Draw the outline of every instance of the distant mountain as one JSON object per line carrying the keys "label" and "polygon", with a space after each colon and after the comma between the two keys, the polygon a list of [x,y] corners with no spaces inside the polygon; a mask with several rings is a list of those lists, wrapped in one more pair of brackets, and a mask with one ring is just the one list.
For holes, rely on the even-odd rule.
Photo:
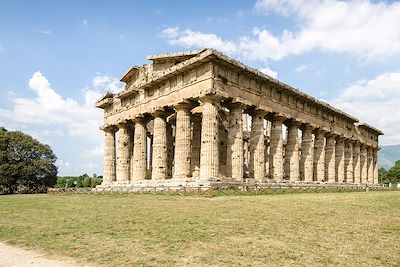
{"label": "distant mountain", "polygon": [[378,165],[379,167],[383,167],[387,170],[391,168],[394,165],[395,161],[400,160],[400,145],[391,145],[387,146],[382,146],[380,150],[379,149],[378,161]]}

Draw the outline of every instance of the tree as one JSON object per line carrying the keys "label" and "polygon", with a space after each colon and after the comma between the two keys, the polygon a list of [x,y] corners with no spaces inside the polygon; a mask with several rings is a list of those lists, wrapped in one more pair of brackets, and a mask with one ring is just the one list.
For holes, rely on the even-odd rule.
{"label": "tree", "polygon": [[30,136],[19,131],[8,131],[2,127],[0,129],[0,194],[25,193],[32,193],[46,190],[46,186],[53,186],[56,182],[57,168],[55,165],[56,157],[50,147],[39,142]]}

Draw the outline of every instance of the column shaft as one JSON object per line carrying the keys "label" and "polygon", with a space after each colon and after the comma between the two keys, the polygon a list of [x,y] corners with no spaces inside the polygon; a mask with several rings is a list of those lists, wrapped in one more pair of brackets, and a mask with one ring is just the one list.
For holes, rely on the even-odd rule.
{"label": "column shaft", "polygon": [[243,131],[243,108],[239,105],[234,105],[230,111],[229,120],[228,143],[227,169],[232,178],[237,181],[243,181],[244,154]]}
{"label": "column shaft", "polygon": [[191,163],[191,167],[192,177],[199,177],[200,173],[200,160],[201,138],[201,114],[193,114],[192,117],[192,142]]}
{"label": "column shaft", "polygon": [[377,166],[378,162],[378,149],[374,149],[373,153],[374,165],[374,179],[373,184],[377,184],[379,183],[378,178],[378,164]]}
{"label": "column shaft", "polygon": [[265,161],[264,163],[265,155],[264,130],[264,120],[265,112],[260,110],[256,110],[252,115],[252,120],[250,142],[250,177],[254,178],[257,181],[263,181],[265,178]]}
{"label": "column shaft", "polygon": [[200,180],[213,180],[218,179],[219,175],[219,154],[218,147],[219,143],[218,136],[218,113],[217,100],[210,97],[206,97],[202,99],[203,105],[202,121],[201,140],[200,170]]}
{"label": "column shaft", "polygon": [[293,122],[289,122],[287,126],[287,141],[285,149],[284,166],[285,174],[287,179],[292,182],[300,181],[299,162],[299,152],[298,133],[298,129],[299,123]]}
{"label": "column shaft", "polygon": [[325,181],[325,140],[324,133],[320,130],[316,130],[315,134],[314,149],[314,160],[313,164],[314,168],[314,180],[321,182]]}
{"label": "column shaft", "polygon": [[270,177],[277,182],[283,182],[283,147],[282,128],[282,124],[284,117],[276,116],[271,119],[271,126],[270,149]]}
{"label": "column shaft", "polygon": [[133,168],[131,176],[131,181],[138,180],[142,180],[146,179],[147,171],[147,134],[146,123],[143,118],[136,118],[135,122],[134,133],[134,140],[133,161],[133,165],[132,163]]}
{"label": "column shaft", "polygon": [[115,133],[114,129],[104,129],[104,135],[105,133],[104,142],[104,155],[103,176],[103,185],[109,184],[116,180],[116,156],[115,137]]}
{"label": "column shaft", "polygon": [[367,182],[368,175],[367,158],[367,150],[365,145],[361,145],[360,148],[360,159],[361,177],[361,183],[366,184]]}
{"label": "column shaft", "polygon": [[356,140],[353,146],[353,154],[354,176],[354,183],[362,183],[361,178],[361,168],[360,149],[360,143],[357,141]]}
{"label": "column shaft", "polygon": [[345,181],[348,183],[354,183],[354,175],[353,156],[353,141],[349,140],[346,140],[345,143]]}
{"label": "column shaft", "polygon": [[167,143],[166,120],[164,115],[159,112],[154,115],[155,116],[154,121],[154,129],[152,147],[153,147],[152,160],[152,180],[163,180],[167,178]]}
{"label": "column shaft", "polygon": [[119,126],[118,135],[117,168],[117,173],[116,177],[118,182],[124,182],[129,181],[130,163],[130,143],[129,136],[128,127],[126,123],[122,124],[118,124],[118,128]]}
{"label": "column shaft", "polygon": [[374,168],[373,155],[373,151],[371,147],[368,147],[367,150],[367,169],[368,167],[367,182],[369,184],[373,184],[374,174]]}
{"label": "column shaft", "polygon": [[330,183],[335,182],[335,139],[333,135],[329,134],[327,135],[326,136],[325,157],[325,171],[326,173],[325,178],[326,176],[325,181],[330,182]]}
{"label": "column shaft", "polygon": [[342,137],[338,137],[336,141],[335,154],[335,164],[336,178],[336,182],[342,183],[345,179],[344,157],[344,140]]}
{"label": "column shaft", "polygon": [[302,134],[301,153],[300,170],[301,176],[301,180],[305,182],[309,182],[313,181],[313,147],[312,132],[312,128],[308,126],[304,126],[302,129]]}
{"label": "column shaft", "polygon": [[174,173],[173,175],[174,179],[185,179],[191,176],[190,170],[191,166],[191,131],[190,110],[190,106],[184,103],[176,106],[176,123],[175,140]]}

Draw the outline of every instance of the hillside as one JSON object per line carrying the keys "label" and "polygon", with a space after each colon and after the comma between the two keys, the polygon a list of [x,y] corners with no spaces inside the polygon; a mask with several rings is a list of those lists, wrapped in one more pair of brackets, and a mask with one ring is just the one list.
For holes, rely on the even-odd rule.
{"label": "hillside", "polygon": [[380,150],[379,149],[379,154],[378,163],[379,167],[383,167],[388,170],[389,169],[394,165],[395,161],[400,160],[400,145],[391,145],[387,146],[382,146]]}

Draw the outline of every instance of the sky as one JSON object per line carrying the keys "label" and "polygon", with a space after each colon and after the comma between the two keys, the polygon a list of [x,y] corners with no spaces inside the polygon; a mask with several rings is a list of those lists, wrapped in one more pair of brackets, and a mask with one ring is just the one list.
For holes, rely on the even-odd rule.
{"label": "sky", "polygon": [[87,0],[73,1],[36,1],[0,0],[0,125],[9,130],[20,130],[51,146],[58,159],[59,175],[102,174],[103,134],[99,129],[102,122],[103,111],[95,108],[95,101],[107,91],[116,92],[123,90],[123,84],[119,80],[124,72],[132,66],[147,64],[146,55],[191,50],[207,47],[216,49],[240,61],[319,99],[323,100],[376,127],[386,133],[380,139],[381,145],[400,145],[400,1],[389,1],[277,0],[161,1],[91,1]]}

